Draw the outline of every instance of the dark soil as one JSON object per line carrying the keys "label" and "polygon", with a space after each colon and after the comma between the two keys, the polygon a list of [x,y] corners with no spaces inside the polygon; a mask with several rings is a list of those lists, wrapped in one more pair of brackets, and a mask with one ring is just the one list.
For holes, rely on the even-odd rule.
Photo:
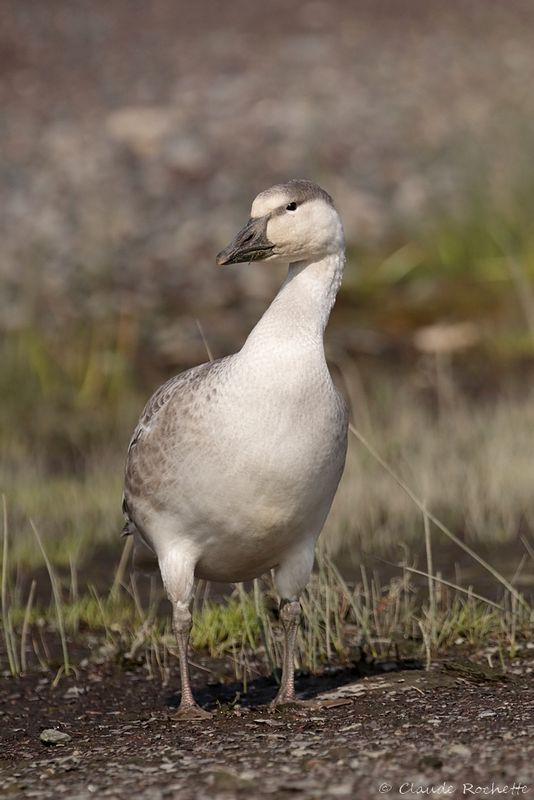
{"label": "dark soil", "polygon": [[[299,697],[327,701],[327,708],[296,707],[273,713],[267,705],[275,693],[274,683],[264,678],[252,683],[243,699],[241,684],[209,686],[197,671],[197,697],[215,713],[209,722],[179,722],[172,718],[178,699],[172,688],[179,682],[175,670],[169,687],[147,678],[141,669],[128,672],[109,666],[92,666],[52,688],[51,678],[34,675],[15,681],[6,678],[0,686],[1,714],[0,792],[7,797],[64,798],[180,798],[255,797],[298,798],[404,796],[431,793],[457,797],[489,795],[528,796],[534,784],[534,688],[529,660],[516,659],[506,673],[485,669],[468,660],[439,662],[427,673],[414,662],[376,665],[362,678],[359,667],[330,670],[319,676],[298,679]],[[57,728],[72,737],[63,746],[42,744],[39,734],[47,728]]]}

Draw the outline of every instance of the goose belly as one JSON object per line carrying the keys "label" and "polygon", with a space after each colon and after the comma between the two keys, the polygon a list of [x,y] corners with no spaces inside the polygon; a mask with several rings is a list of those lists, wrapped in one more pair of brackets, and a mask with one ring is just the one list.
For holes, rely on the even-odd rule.
{"label": "goose belly", "polygon": [[257,397],[233,397],[234,402],[211,406],[210,415],[200,419],[194,436],[172,435],[165,439],[164,447],[139,452],[138,471],[143,474],[144,494],[136,498],[133,485],[128,500],[135,514],[135,522],[143,536],[159,555],[184,543],[197,554],[196,576],[217,581],[239,581],[258,576],[281,562],[288,551],[317,538],[327,516],[343,469],[346,450],[346,416],[335,395],[329,393],[322,403],[317,403],[317,393],[311,392],[315,406],[306,408],[271,403],[260,405]]}
{"label": "goose belly", "polygon": [[213,580],[246,580],[259,575],[280,563],[286,553],[300,542],[315,541],[321,530],[331,505],[343,468],[345,453],[343,446],[332,447],[332,439],[323,442],[317,437],[313,447],[304,447],[302,442],[288,442],[289,446],[250,448],[215,472],[219,476],[202,492],[202,502],[195,505],[189,520],[182,519],[200,552],[197,568],[197,576]]}
{"label": "goose belly", "polygon": [[295,494],[258,484],[253,485],[254,498],[245,490],[248,500],[243,499],[241,489],[227,492],[226,514],[221,514],[221,500],[217,500],[215,506],[207,503],[202,510],[202,525],[198,524],[198,518],[190,531],[199,550],[197,576],[211,580],[230,581],[244,581],[258,576],[279,564],[289,550],[318,536],[330,507],[337,484],[329,480],[329,485],[323,488],[318,496],[317,490]]}

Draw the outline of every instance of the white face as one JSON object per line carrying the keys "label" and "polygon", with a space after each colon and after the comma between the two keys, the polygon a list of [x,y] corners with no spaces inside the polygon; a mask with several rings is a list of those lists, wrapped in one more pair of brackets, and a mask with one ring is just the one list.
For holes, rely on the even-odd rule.
{"label": "white face", "polygon": [[259,195],[252,204],[251,215],[252,219],[267,217],[266,237],[274,246],[272,253],[267,256],[265,260],[274,261],[294,262],[316,257],[322,257],[338,251],[343,247],[343,231],[340,217],[332,205],[320,197],[301,200],[293,200],[290,193],[280,193],[270,191]]}
{"label": "white face", "polygon": [[328,194],[317,185],[305,180],[295,180],[271,188],[258,195],[252,204],[251,217],[244,227],[238,232],[231,243],[217,255],[217,264],[222,265],[260,260],[290,263],[312,259],[317,260],[342,249],[344,244],[341,220]]}

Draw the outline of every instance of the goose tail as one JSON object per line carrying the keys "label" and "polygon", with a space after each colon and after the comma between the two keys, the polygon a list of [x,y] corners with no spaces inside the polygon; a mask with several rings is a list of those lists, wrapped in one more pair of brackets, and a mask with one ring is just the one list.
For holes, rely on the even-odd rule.
{"label": "goose tail", "polygon": [[125,519],[125,523],[123,527],[120,536],[124,537],[133,535],[137,530],[136,526],[131,517],[130,510],[125,496],[123,493],[122,502],[122,509]]}

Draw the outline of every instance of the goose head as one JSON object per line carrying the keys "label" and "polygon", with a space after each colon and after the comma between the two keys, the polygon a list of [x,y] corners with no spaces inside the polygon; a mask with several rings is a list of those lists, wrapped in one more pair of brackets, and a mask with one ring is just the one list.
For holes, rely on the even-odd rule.
{"label": "goose head", "polygon": [[292,263],[311,259],[318,260],[343,248],[343,232],[340,218],[329,194],[316,184],[306,180],[292,180],[284,184],[276,185],[262,192],[254,199],[249,220],[237,234],[229,245],[218,254],[216,259],[218,266],[259,260]]}

